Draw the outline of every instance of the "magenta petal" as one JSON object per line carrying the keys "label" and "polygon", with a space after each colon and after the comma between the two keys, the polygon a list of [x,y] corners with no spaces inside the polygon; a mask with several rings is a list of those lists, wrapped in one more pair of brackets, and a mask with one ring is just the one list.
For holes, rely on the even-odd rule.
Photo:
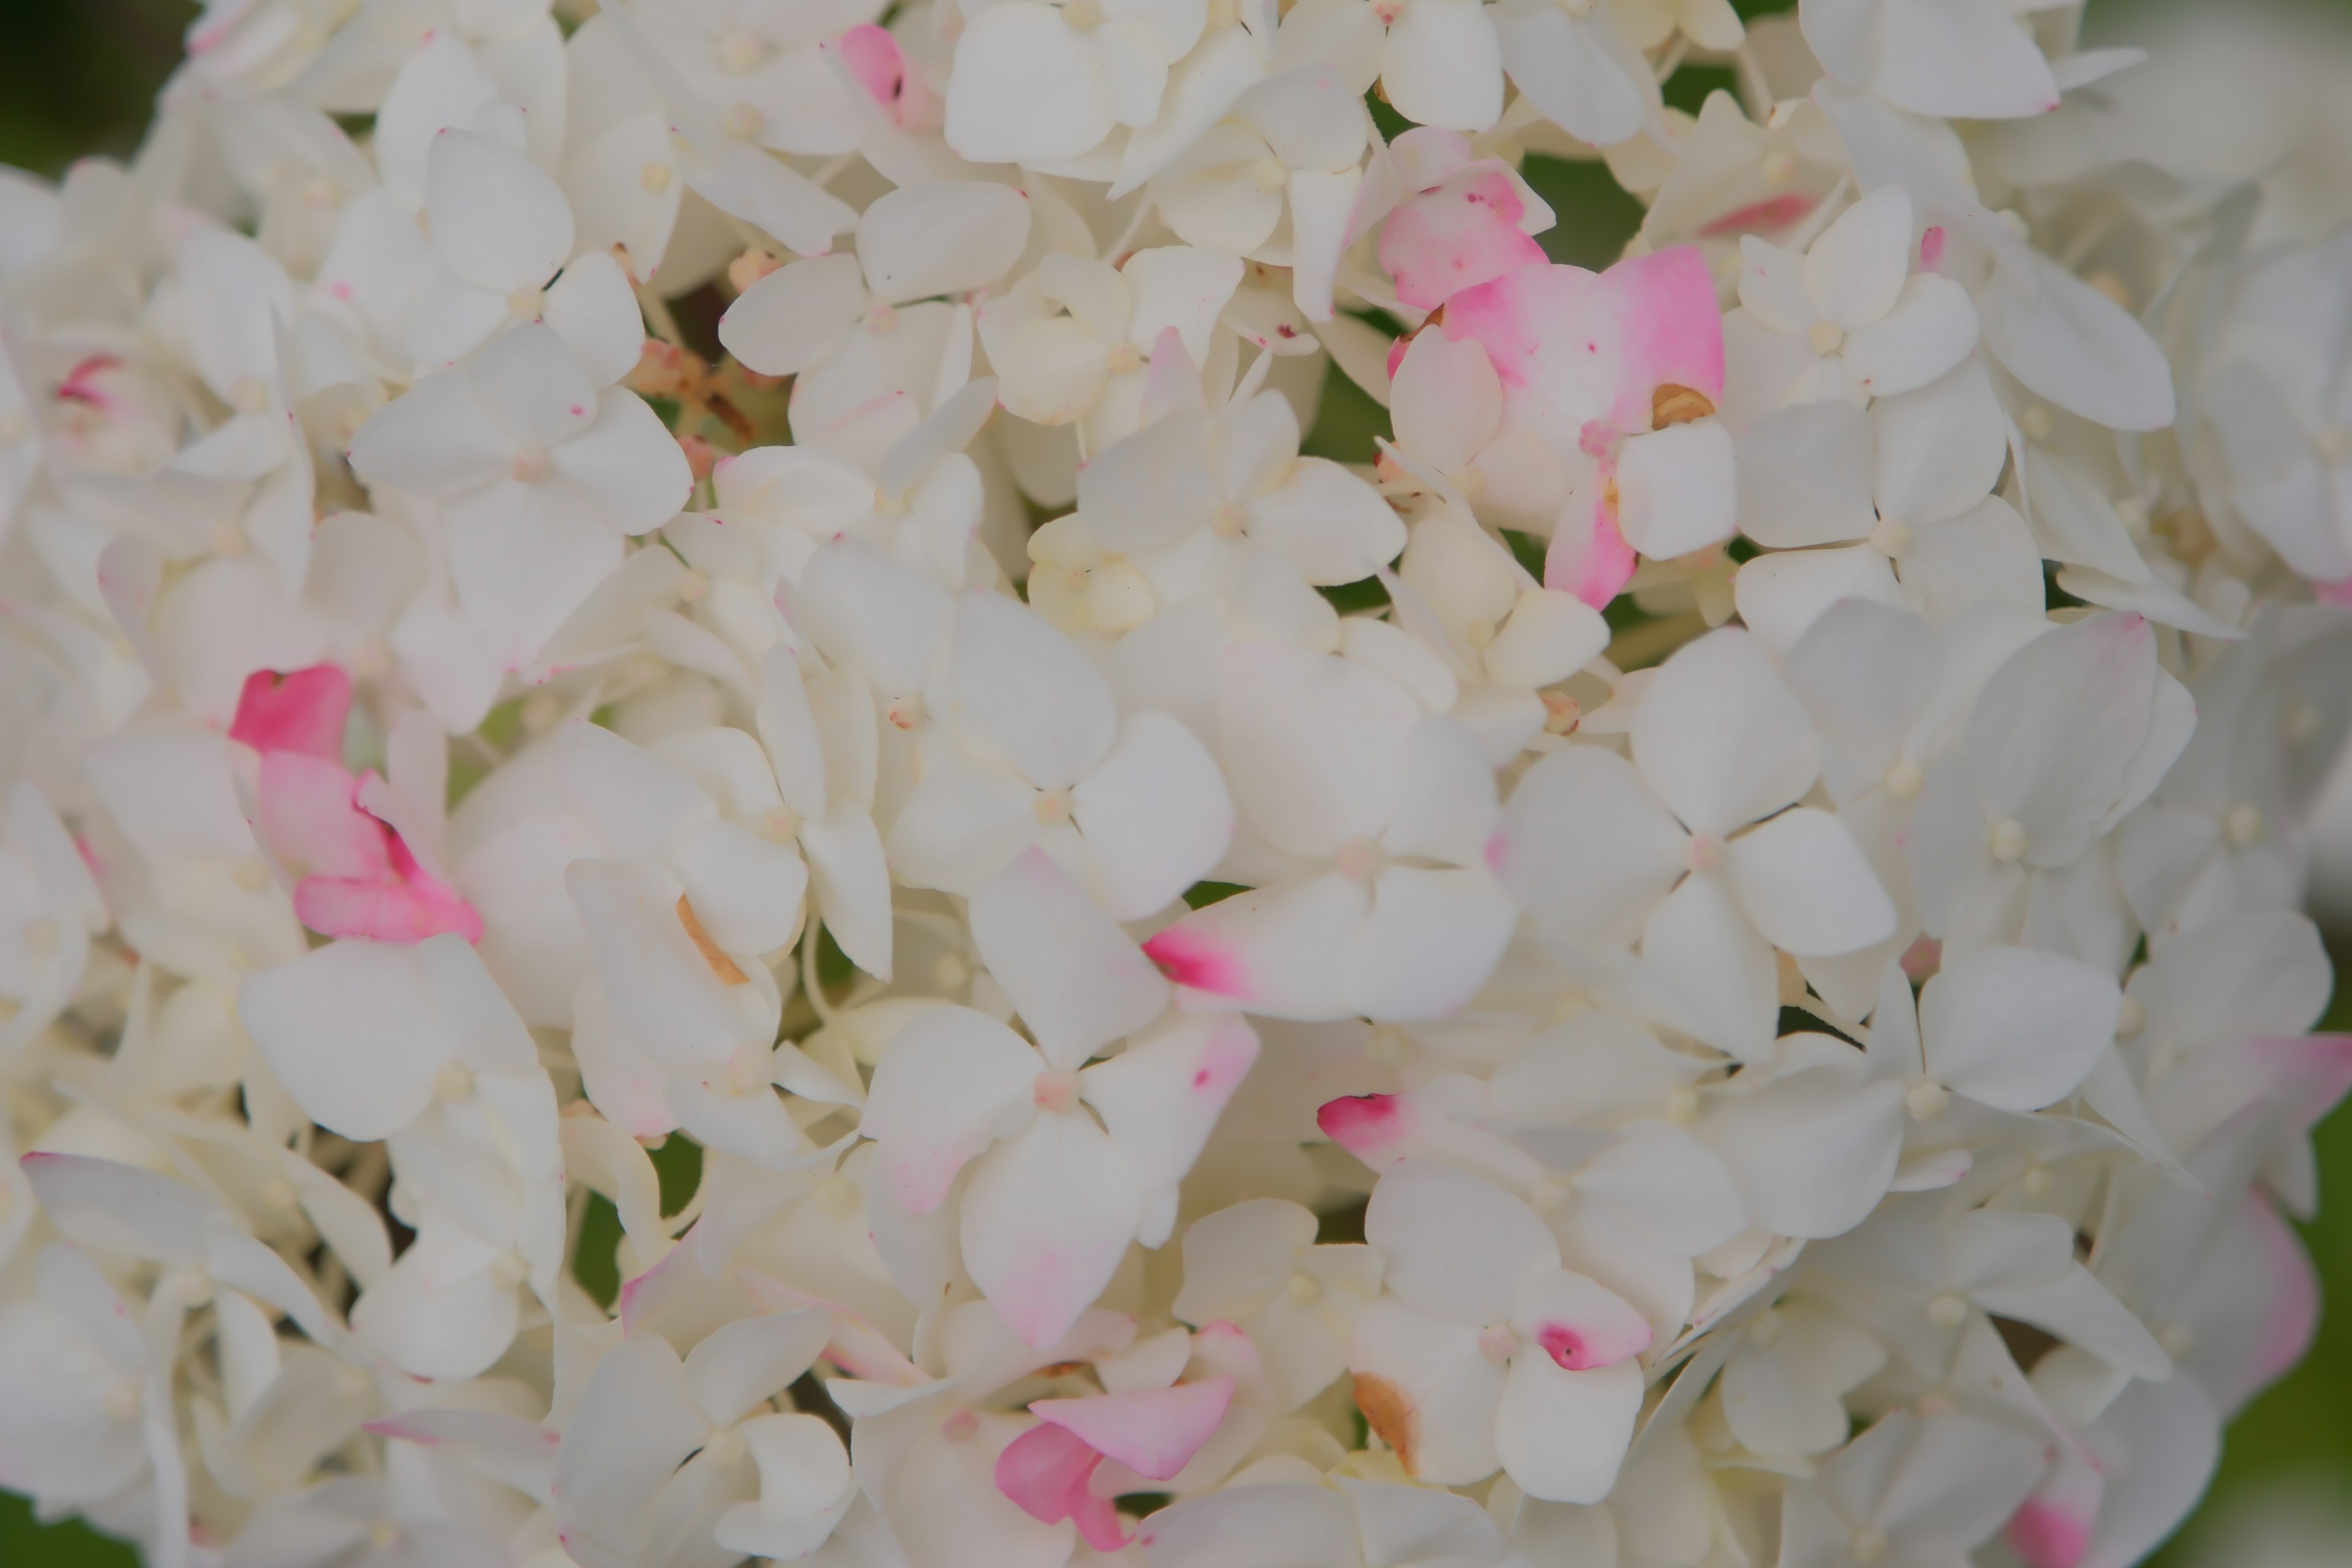
{"label": "magenta petal", "polygon": [[324,664],[284,673],[257,669],[246,679],[229,732],[232,739],[247,743],[261,752],[295,752],[337,763],[341,758],[343,731],[352,700],[351,678],[338,666]]}
{"label": "magenta petal", "polygon": [[1223,1373],[1210,1378],[1164,1388],[1080,1398],[1039,1400],[1029,1407],[1042,1420],[1072,1433],[1093,1451],[1109,1457],[1146,1478],[1161,1481],[1174,1477],[1215,1432],[1231,1403],[1234,1380]]}
{"label": "magenta petal", "polygon": [[993,1471],[998,1490],[1040,1522],[1053,1523],[1072,1516],[1102,1500],[1092,1498],[1086,1486],[1104,1457],[1076,1435],[1047,1420],[1010,1443],[1000,1454]]}

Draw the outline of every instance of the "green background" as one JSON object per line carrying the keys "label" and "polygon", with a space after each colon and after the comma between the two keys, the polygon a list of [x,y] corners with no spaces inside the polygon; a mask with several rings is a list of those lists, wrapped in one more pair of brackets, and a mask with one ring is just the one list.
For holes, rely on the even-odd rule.
{"label": "green background", "polygon": [[[54,175],[75,155],[93,151],[123,154],[134,148],[156,88],[177,61],[181,32],[196,7],[184,0],[0,0],[0,162]],[[2221,1470],[2199,1522],[2291,1485],[2352,1512],[2352,1116],[2338,1114],[2316,1133],[2324,1196],[2321,1216],[2303,1232],[2319,1264],[2326,1303],[2315,1349],[2298,1370],[2256,1402],[2229,1433]],[[1611,183],[1601,164],[1552,163],[1529,172],[1563,222],[1545,241],[1558,259],[1605,266],[1638,221],[1641,209]],[[39,1528],[23,1500],[0,1491],[0,1568],[131,1568],[136,1554],[76,1524]],[[1336,375],[1324,417],[1310,445],[1339,457],[1369,456],[1369,431],[1378,410]],[[1671,86],[1669,96],[1693,110],[1717,74],[1685,70]],[[2092,0],[2092,13],[2103,25],[2165,0]],[[2297,1561],[2311,1567],[2352,1563],[2352,1542]],[[1789,8],[1786,0],[1734,0],[1747,16]],[[2340,994],[2326,1026],[2352,1030],[2352,1007]],[[2224,1546],[2198,1553],[2200,1561],[2230,1567],[2240,1554]],[[2216,9],[2237,10],[2245,0],[2202,0]],[[2352,0],[2311,0],[2349,13]],[[2352,945],[2337,945],[2338,963],[2352,958]]]}

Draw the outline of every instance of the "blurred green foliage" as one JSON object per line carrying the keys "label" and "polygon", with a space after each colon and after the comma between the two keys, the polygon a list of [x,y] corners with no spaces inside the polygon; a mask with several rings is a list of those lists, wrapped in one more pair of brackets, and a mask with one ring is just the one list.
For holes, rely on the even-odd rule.
{"label": "blurred green foliage", "polygon": [[[0,0],[0,162],[53,176],[84,153],[126,153],[134,149],[155,91],[178,59],[181,33],[197,8],[190,0]],[[2338,1114],[2316,1133],[2324,1195],[2321,1214],[2303,1232],[2318,1262],[2326,1306],[2315,1349],[2296,1372],[2255,1402],[2231,1430],[2209,1510],[2274,1479],[2298,1474],[2338,1480],[2352,1476],[2352,1116]],[[1531,158],[1526,176],[1561,220],[1541,241],[1553,259],[1597,268],[1612,261],[1640,221],[1642,207],[1615,185],[1601,163]],[[136,1554],[76,1522],[41,1528],[24,1500],[0,1491],[0,1568],[134,1568]],[[1336,372],[1307,450],[1349,460],[1370,458],[1370,435],[1385,425],[1377,405]],[[595,1199],[577,1250],[574,1268],[593,1293],[607,1300],[619,1283],[612,1252],[620,1230],[609,1203]],[[677,1212],[695,1188],[701,1151],[677,1137],[657,1155],[666,1212]],[[1730,86],[1727,70],[1690,67],[1668,86],[1675,106],[1695,111],[1709,89]],[[2198,0],[2091,0],[2098,20]],[[1744,17],[1791,9],[1795,0],[1733,0]],[[2339,991],[2326,1027],[2352,1030],[2352,998]],[[2331,9],[2352,11],[2352,0],[2310,0]]]}

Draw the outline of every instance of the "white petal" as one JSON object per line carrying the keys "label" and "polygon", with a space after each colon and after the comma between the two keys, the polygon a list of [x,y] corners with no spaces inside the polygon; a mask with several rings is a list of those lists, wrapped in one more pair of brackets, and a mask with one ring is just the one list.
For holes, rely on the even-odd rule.
{"label": "white petal", "polygon": [[1495,1184],[1446,1164],[1410,1158],[1382,1174],[1365,1215],[1365,1237],[1386,1256],[1386,1287],[1412,1309],[1479,1328],[1509,1319],[1522,1283],[1532,1272],[1559,1268],[1559,1246],[1535,1210]]}
{"label": "white petal", "polygon": [[2115,301],[2039,253],[2025,252],[2025,259],[2003,259],[1980,300],[1981,328],[1985,343],[2022,384],[2058,405],[2119,430],[2147,430],[2170,425],[2176,406],[2169,364],[2145,329]]}
{"label": "white petal", "polygon": [[1756,932],[1717,877],[1692,876],[1658,906],[1643,929],[1643,962],[1656,988],[1649,1002],[1688,1033],[1745,1060],[1769,1050],[1777,1019],[1777,968],[1771,947]]}
{"label": "white petal", "polygon": [[1107,1286],[1134,1237],[1143,1196],[1129,1162],[1110,1138],[1084,1112],[1037,1114],[1026,1132],[991,1154],[975,1173],[963,1197],[961,1237],[966,1267],[1001,1317],[1027,1343],[1039,1348],[1057,1342]]}
{"label": "white petal", "polygon": [[1768,942],[1802,957],[1853,952],[1894,934],[1897,912],[1845,826],[1831,814],[1808,807],[1786,812],[1730,842],[1727,848],[1726,875],[1741,907]]}
{"label": "white petal", "polygon": [[1881,187],[1850,207],[1824,230],[1806,254],[1802,273],[1807,293],[1819,314],[1850,331],[1889,312],[1906,284],[1912,238],[1913,215],[1909,195],[1899,184]]}
{"label": "white petal", "polygon": [[1071,791],[1071,814],[1086,841],[1093,893],[1117,920],[1136,920],[1160,911],[1217,864],[1233,840],[1234,813],[1222,773],[1191,730],[1163,713],[1146,711],[1126,720],[1114,749]]}
{"label": "white petal", "polygon": [[1519,781],[1504,810],[1503,876],[1540,928],[1565,942],[1628,943],[1685,871],[1687,837],[1658,804],[1625,759],[1598,746],[1575,746],[1538,763]]}
{"label": "white petal", "polygon": [[821,362],[841,342],[867,306],[866,291],[856,258],[845,255],[822,257],[794,262],[758,280],[729,307],[719,324],[722,344],[748,367],[765,374],[793,374]]}
{"label": "white petal", "polygon": [[279,1079],[310,1118],[354,1141],[380,1140],[413,1121],[432,1100],[434,1074],[450,1058],[450,1047],[418,986],[406,948],[361,942],[338,942],[288,964],[252,975],[239,992],[239,1017]]}
{"label": "white petal", "polygon": [[455,272],[475,286],[497,294],[543,285],[570,255],[574,232],[571,213],[560,187],[520,152],[493,138],[451,127],[435,137],[426,161],[425,200],[435,247]]}
{"label": "white petal", "polygon": [[1719,837],[1794,803],[1818,774],[1816,742],[1807,716],[1754,639],[1738,628],[1725,627],[1683,647],[1666,661],[1643,694],[1632,728],[1633,760],[1643,777],[1693,833]]}
{"label": "white petal", "polygon": [[1074,1068],[1109,1042],[1147,1024],[1167,1006],[1166,981],[1110,917],[1087,899],[1041,849],[1021,855],[972,895],[970,916],[973,939],[982,957],[1019,1011],[1047,1059],[1057,1068]]}
{"label": "white petal", "polygon": [[2076,960],[2022,948],[1995,946],[1976,950],[1953,960],[1928,982],[1920,998],[1920,1023],[1929,1075],[1958,1092],[2000,1110],[2028,1112],[2052,1104],[2077,1088],[2114,1039],[2121,996],[2113,980]]}
{"label": "white petal", "polygon": [[1874,395],[1892,395],[1925,386],[1959,364],[1974,346],[1977,335],[1976,310],[1958,283],[1931,273],[1910,278],[1895,307],[1885,316],[1848,333],[1843,353],[1847,370],[1860,387]]}
{"label": "white petal", "polygon": [[1465,1006],[1499,962],[1517,921],[1517,909],[1496,879],[1483,866],[1461,868],[1390,866],[1377,876],[1369,913],[1349,942],[1343,985],[1352,1011],[1378,1021],[1440,1017]]}
{"label": "white petal", "polygon": [[1109,752],[1116,734],[1116,712],[1108,684],[1073,644],[1042,616],[1008,596],[989,593],[966,595],[957,606],[950,662],[932,694],[935,717],[975,756],[1016,770],[1041,790],[1067,789],[1091,770]]}
{"label": "white petal", "polygon": [[1300,855],[1326,857],[1349,839],[1379,833],[1393,809],[1392,780],[1398,751],[1419,713],[1410,696],[1398,684],[1358,663],[1274,643],[1240,643],[1226,649],[1218,669],[1218,710],[1223,752],[1237,801],[1254,826],[1277,847]]}
{"label": "white petal", "polygon": [[994,282],[1020,258],[1030,230],[1029,201],[1013,186],[985,182],[950,181],[898,189],[876,199],[861,216],[857,234],[859,257],[869,289],[879,299],[893,305],[938,295],[960,295]]}
{"label": "white petal", "polygon": [[1003,0],[973,16],[957,44],[945,124],[946,142],[959,155],[972,163],[1041,163],[1074,158],[1091,151],[1109,133],[1114,111],[1092,53],[1082,37],[1061,21],[1055,8],[1027,0]]}
{"label": "white petal", "polygon": [[1034,1049],[992,1018],[961,1006],[927,1009],[907,1024],[885,1048],[874,1077],[859,1131],[880,1144],[880,1173],[901,1207],[917,1215],[938,1208],[961,1167],[990,1146],[1007,1120],[1027,1110],[1043,1061]]}
{"label": "white petal", "polygon": [[1652,559],[1668,559],[1727,540],[1734,532],[1737,489],[1731,433],[1717,420],[1692,421],[1629,437],[1622,447],[1618,472],[1621,529],[1627,542]]}
{"label": "white petal", "polygon": [[1178,1016],[1136,1038],[1125,1052],[1085,1069],[1079,1080],[1084,1100],[1098,1110],[1114,1141],[1135,1167],[1148,1194],[1171,1187],[1190,1171],[1223,1110],[1258,1057],[1258,1040],[1249,1026],[1236,1014]]}
{"label": "white petal", "polygon": [[565,342],[593,383],[600,388],[616,383],[637,364],[646,336],[640,310],[625,273],[611,255],[598,250],[573,258],[543,299],[541,319]]}
{"label": "white petal", "polygon": [[1415,122],[1468,132],[1484,131],[1495,125],[1502,108],[1502,64],[1495,27],[1484,5],[1450,0],[1409,0],[1391,26],[1382,56],[1382,77],[1390,100],[1402,114]]}
{"label": "white petal", "polygon": [[1506,1471],[1530,1497],[1549,1501],[1591,1504],[1603,1500],[1615,1484],[1641,1405],[1644,1380],[1638,1363],[1628,1362],[1593,1371],[1570,1372],[1539,1352],[1525,1349],[1514,1356],[1496,1415],[1496,1447]]}
{"label": "white petal", "polygon": [[1876,522],[1870,489],[1871,426],[1864,410],[1842,399],[1809,402],[1764,416],[1742,433],[1737,444],[1738,508],[1740,531],[1759,542],[1780,549],[1865,538]]}

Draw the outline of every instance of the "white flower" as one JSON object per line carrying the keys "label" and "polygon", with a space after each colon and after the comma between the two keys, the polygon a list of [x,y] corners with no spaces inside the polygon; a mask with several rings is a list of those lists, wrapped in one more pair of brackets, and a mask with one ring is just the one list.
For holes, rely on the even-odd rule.
{"label": "white flower", "polygon": [[1217,711],[1226,764],[1243,814],[1288,868],[1280,880],[1211,903],[1155,935],[1144,949],[1181,988],[1186,1005],[1241,1007],[1273,1017],[1421,1018],[1450,1012],[1465,1003],[1498,961],[1517,913],[1493,868],[1496,820],[1494,780],[1470,735],[1447,719],[1423,716],[1410,690],[1371,662],[1257,642],[1228,647],[1217,670]]}
{"label": "white flower", "polygon": [[1531,1496],[1556,1501],[1591,1502],[1607,1496],[1632,1435],[1644,1382],[1637,1356],[1650,1345],[1651,1330],[1639,1312],[1590,1278],[1560,1268],[1558,1245],[1532,1210],[1480,1179],[1435,1163],[1408,1163],[1383,1175],[1366,1218],[1367,1239],[1385,1256],[1384,1294],[1359,1317],[1349,1354],[1360,1407],[1412,1474],[1427,1481],[1469,1484],[1501,1468]]}
{"label": "white flower", "polygon": [[1096,149],[1117,125],[1147,126],[1159,114],[1171,68],[1200,40],[1207,20],[1205,0],[1066,0],[1058,5],[1034,0],[992,0],[970,6],[947,97],[945,132],[949,145],[971,163],[1043,164],[1075,160]]}
{"label": "white flower", "polygon": [[[1034,1046],[981,1013],[949,1005],[920,1013],[888,1046],[877,1068],[860,1131],[878,1142],[889,1200],[917,1216],[938,1209],[968,1163],[974,1167],[961,1199],[963,1264],[1006,1322],[1033,1347],[1060,1339],[1108,1280],[1132,1239],[1162,1243],[1173,1226],[1177,1180],[1190,1168],[1217,1115],[1257,1056],[1257,1039],[1244,1022],[1227,1014],[1164,1021],[1169,987],[1145,957],[1038,851],[1030,851],[974,894],[974,934],[983,959],[1036,1040]],[[1088,1059],[1123,1035],[1134,1036],[1121,1054],[1087,1067]]]}
{"label": "white flower", "polygon": [[1801,708],[1748,636],[1725,628],[1676,653],[1645,690],[1633,721],[1632,763],[1601,747],[1577,746],[1537,764],[1513,794],[1506,814],[1505,870],[1539,926],[1562,942],[1604,949],[1640,940],[1641,965],[1628,984],[1665,1020],[1738,1057],[1759,1056],[1770,1040],[1777,998],[1773,948],[1805,956],[1853,952],[1892,933],[1896,912],[1845,826],[1828,813],[1797,805],[1818,776],[1817,743]]}
{"label": "white flower", "polygon": [[1976,316],[1965,289],[1930,270],[1912,273],[1913,205],[1901,186],[1886,186],[1844,211],[1801,257],[1752,236],[1743,237],[1738,310],[1726,316],[1726,407],[1737,424],[1790,404],[1836,397],[1854,403],[1915,390],[1938,379],[1965,358],[1975,340]]}
{"label": "white flower", "polygon": [[[352,465],[363,479],[438,500],[447,517],[450,564],[460,604],[482,641],[510,668],[526,665],[623,557],[623,536],[646,532],[667,521],[687,499],[692,479],[678,446],[641,398],[623,387],[603,386],[552,326],[527,322],[503,333],[460,367],[432,374],[368,422],[352,442]],[[611,380],[627,367],[605,363]]]}
{"label": "white flower", "polygon": [[1232,837],[1232,809],[1215,764],[1189,730],[1167,715],[1145,710],[1120,720],[1104,679],[1039,616],[1005,597],[982,592],[965,595],[957,605],[948,658],[925,692],[925,710],[948,745],[931,758],[891,825],[887,846],[894,872],[908,884],[970,895],[1024,850],[1039,847],[1115,919],[1136,920],[1159,911],[1216,865]]}

